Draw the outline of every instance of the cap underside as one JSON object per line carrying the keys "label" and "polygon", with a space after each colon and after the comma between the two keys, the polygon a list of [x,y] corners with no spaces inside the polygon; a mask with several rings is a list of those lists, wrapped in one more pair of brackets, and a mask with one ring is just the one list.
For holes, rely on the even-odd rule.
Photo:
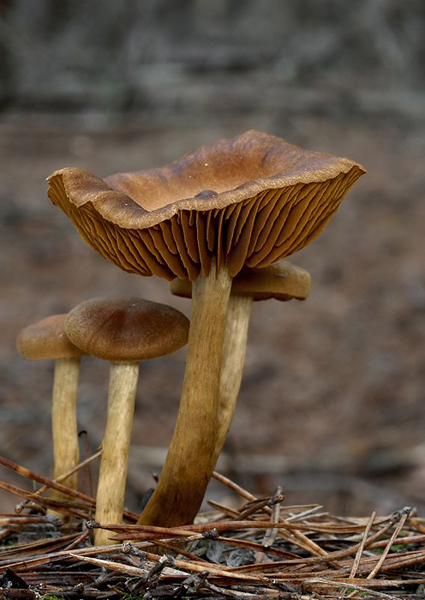
{"label": "cap underside", "polygon": [[232,140],[221,140],[209,148],[203,148],[166,167],[138,173],[118,174],[102,180],[81,169],[65,169],[50,176],[49,196],[69,217],[87,243],[108,260],[125,270],[147,276],[154,275],[170,280],[176,277],[195,280],[201,271],[208,274],[214,258],[219,267],[226,263],[233,277],[244,267],[263,267],[292,254],[305,246],[319,234],[336,211],[346,192],[364,172],[363,168],[351,161],[321,153],[305,151],[278,138],[257,132],[248,132]]}

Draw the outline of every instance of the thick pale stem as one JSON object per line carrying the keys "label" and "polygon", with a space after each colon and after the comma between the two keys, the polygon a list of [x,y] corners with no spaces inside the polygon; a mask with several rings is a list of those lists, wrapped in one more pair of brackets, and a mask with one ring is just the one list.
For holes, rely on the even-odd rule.
{"label": "thick pale stem", "polygon": [[199,510],[215,464],[215,453],[218,419],[218,403],[221,360],[226,322],[227,308],[231,287],[231,279],[226,268],[222,267],[216,271],[214,264],[208,277],[201,274],[193,285],[192,311],[186,367],[181,400],[176,425],[160,480],[156,489],[139,520],[139,524],[152,524],[162,526],[175,526],[192,522]]}
{"label": "thick pale stem", "polygon": [[[52,429],[54,462],[53,479],[58,478],[75,467],[79,462],[79,447],[76,404],[80,362],[80,358],[62,358],[55,361],[55,367],[52,400]],[[78,472],[61,482],[76,491],[78,483]],[[65,499],[71,498],[54,490],[50,493],[52,498]],[[55,511],[49,511],[49,514],[63,516]]]}
{"label": "thick pale stem", "polygon": [[[130,441],[132,429],[139,365],[136,361],[129,363],[111,363],[106,428],[102,446],[103,450],[99,475],[96,503],[95,519],[102,524],[122,523]],[[95,545],[103,545],[114,543],[109,538],[110,532],[99,529],[95,531]]]}
{"label": "thick pale stem", "polygon": [[215,463],[221,452],[227,436],[235,409],[243,375],[246,352],[249,323],[253,297],[248,295],[231,294],[228,305],[227,322],[223,348],[220,382],[218,428],[215,451]]}

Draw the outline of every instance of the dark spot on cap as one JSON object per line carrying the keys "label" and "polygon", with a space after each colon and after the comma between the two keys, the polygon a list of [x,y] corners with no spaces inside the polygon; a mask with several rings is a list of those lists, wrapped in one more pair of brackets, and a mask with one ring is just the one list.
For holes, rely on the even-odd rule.
{"label": "dark spot on cap", "polygon": [[217,192],[213,190],[209,189],[204,189],[206,190],[203,190],[195,196],[195,198],[200,199],[207,199],[217,195]]}

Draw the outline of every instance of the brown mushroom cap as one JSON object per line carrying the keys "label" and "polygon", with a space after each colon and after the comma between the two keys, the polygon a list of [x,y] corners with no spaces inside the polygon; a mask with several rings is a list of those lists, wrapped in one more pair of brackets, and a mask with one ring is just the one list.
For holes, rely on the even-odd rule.
{"label": "brown mushroom cap", "polygon": [[16,346],[22,357],[28,360],[35,360],[69,358],[78,358],[86,353],[73,344],[69,339],[65,331],[65,320],[68,314],[57,314],[43,319],[27,327],[21,331],[17,338]]}
{"label": "brown mushroom cap", "polygon": [[51,174],[48,194],[53,203],[61,207],[70,218],[86,242],[108,260],[125,270],[143,275],[156,275],[170,280],[176,277],[194,281],[202,271],[208,275],[213,258],[219,266],[227,264],[232,278],[245,267],[264,267],[301,249],[319,234],[338,207],[345,193],[365,171],[361,166],[347,159],[301,149],[280,138],[255,131],[249,131],[232,139],[223,139],[208,147],[203,147],[175,162],[161,168],[131,173],[119,173],[102,180],[87,171],[77,168],[66,168]]}
{"label": "brown mushroom cap", "polygon": [[[304,300],[308,297],[311,285],[311,278],[309,272],[302,268],[294,265],[288,261],[282,260],[264,268],[245,268],[234,278],[232,286],[232,294],[251,296],[256,301],[272,299],[283,301],[288,301],[292,299]],[[188,279],[184,280],[177,278],[170,282],[170,290],[174,295],[187,298],[191,298],[192,294],[192,284]]]}
{"label": "brown mushroom cap", "polygon": [[108,361],[115,362],[123,361],[130,362],[156,358],[175,351],[186,344],[188,336],[189,321],[182,313],[168,306],[138,298],[118,298],[98,298],[87,300],[70,311],[66,320],[66,331],[72,342],[89,354]]}

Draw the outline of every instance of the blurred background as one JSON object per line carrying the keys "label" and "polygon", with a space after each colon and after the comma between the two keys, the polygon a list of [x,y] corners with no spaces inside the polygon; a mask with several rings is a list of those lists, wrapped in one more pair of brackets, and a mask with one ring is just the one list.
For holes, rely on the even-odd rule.
{"label": "blurred background", "polygon": [[[369,170],[352,189],[322,236],[290,259],[312,273],[312,293],[306,302],[259,302],[253,309],[244,381],[235,418],[219,468],[255,494],[271,494],[280,483],[290,503],[321,503],[338,514],[364,514],[374,509],[385,513],[408,504],[425,508],[425,36],[425,3],[421,0],[359,0],[354,3],[318,0],[103,0],[0,0],[0,454],[47,476],[51,471],[50,397],[54,364],[25,362],[15,351],[15,337],[24,326],[53,313],[65,312],[89,297],[108,295],[138,295],[173,305],[189,315],[189,303],[171,296],[166,281],[126,274],[96,255],[80,238],[69,221],[46,197],[46,176],[64,166],[85,167],[99,176],[160,166],[201,145],[254,128],[277,135],[306,148],[349,157]],[[185,351],[141,365],[127,505],[137,511],[143,492],[152,485],[151,472],[160,470],[176,417],[185,359]],[[101,441],[105,422],[108,364],[89,358],[83,361],[79,403],[83,453],[92,453]],[[12,510],[18,499],[1,492],[0,512]],[[1,469],[0,478],[25,487],[27,483]],[[223,490],[210,489],[210,497],[219,497]]]}

